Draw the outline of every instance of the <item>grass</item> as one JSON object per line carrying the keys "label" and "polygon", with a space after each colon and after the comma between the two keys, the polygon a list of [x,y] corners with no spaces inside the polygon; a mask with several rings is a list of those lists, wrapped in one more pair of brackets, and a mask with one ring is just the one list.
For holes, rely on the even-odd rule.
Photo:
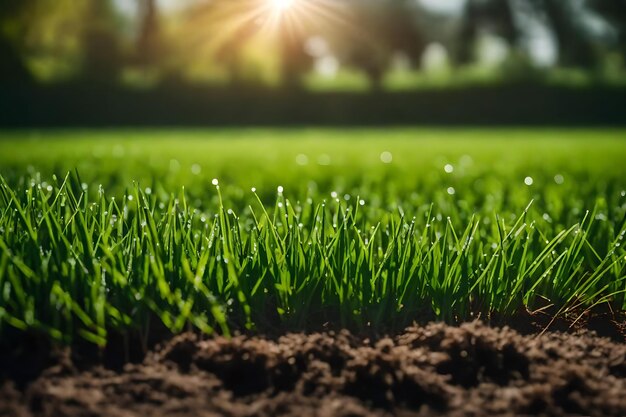
{"label": "grass", "polygon": [[138,332],[145,339],[156,319],[174,333],[189,327],[228,334],[235,329],[301,329],[327,322],[355,329],[394,329],[424,317],[453,322],[478,317],[513,317],[521,311],[550,307],[559,313],[580,312],[602,303],[616,310],[626,310],[626,176],[624,131],[616,130],[305,130],[4,132],[0,146],[0,332],[38,331],[68,344],[81,339],[103,346],[112,332]]}

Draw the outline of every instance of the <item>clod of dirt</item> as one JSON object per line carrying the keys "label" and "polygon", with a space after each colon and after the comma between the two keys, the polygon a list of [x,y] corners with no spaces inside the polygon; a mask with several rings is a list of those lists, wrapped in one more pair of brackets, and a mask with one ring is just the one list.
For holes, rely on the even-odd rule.
{"label": "clod of dirt", "polygon": [[466,416],[489,415],[557,415],[626,416],[626,346],[588,333],[566,334],[522,335],[508,328],[492,328],[476,322],[454,327],[438,324],[410,327],[400,334],[372,340],[357,337],[345,331],[308,334],[288,334],[278,338],[239,336],[229,340],[222,338],[203,340],[192,334],[180,335],[148,355],[142,364],[126,365],[120,373],[97,367],[84,371],[67,371],[68,364],[50,368],[22,391],[9,382],[0,385],[0,415],[5,416],[228,416],[414,416],[441,415]]}

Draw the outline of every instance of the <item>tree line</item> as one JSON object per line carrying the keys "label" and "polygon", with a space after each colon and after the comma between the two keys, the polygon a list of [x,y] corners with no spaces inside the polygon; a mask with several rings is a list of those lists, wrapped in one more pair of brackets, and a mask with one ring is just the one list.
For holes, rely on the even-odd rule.
{"label": "tree line", "polygon": [[366,75],[372,85],[379,87],[385,74],[399,56],[411,70],[419,71],[428,46],[434,43],[445,47],[451,67],[461,67],[475,62],[477,43],[487,34],[506,44],[515,69],[533,68],[529,55],[533,35],[531,23],[543,25],[557,49],[554,65],[596,71],[610,57],[624,62],[626,55],[626,0],[460,0],[458,11],[443,12],[430,9],[420,0],[295,0],[293,8],[278,12],[269,0],[234,0],[190,1],[184,9],[164,10],[156,0],[126,0],[131,12],[120,10],[120,1],[98,0],[1,0],[0,8],[0,83],[12,85],[63,82],[118,83],[125,77],[154,85],[205,79],[211,82],[242,84],[254,82],[259,73],[265,73],[283,86],[297,88],[305,74],[330,57],[334,60],[328,65],[353,68]]}

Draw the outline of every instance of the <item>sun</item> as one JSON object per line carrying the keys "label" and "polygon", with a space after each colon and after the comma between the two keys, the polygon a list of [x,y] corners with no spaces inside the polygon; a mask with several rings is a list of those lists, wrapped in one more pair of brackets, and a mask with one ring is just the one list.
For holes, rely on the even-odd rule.
{"label": "sun", "polygon": [[279,12],[285,12],[293,7],[296,1],[297,0],[270,0],[274,9]]}

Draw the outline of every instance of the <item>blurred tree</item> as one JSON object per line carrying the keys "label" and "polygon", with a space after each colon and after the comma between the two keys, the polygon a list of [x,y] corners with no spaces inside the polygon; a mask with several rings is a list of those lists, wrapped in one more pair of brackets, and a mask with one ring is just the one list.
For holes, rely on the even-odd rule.
{"label": "blurred tree", "polygon": [[426,48],[427,44],[426,37],[423,29],[417,24],[416,13],[423,13],[422,9],[414,7],[414,1],[410,0],[393,0],[390,6],[386,23],[385,33],[388,40],[389,49],[393,52],[400,52],[406,55],[416,67],[420,65],[422,56]]}
{"label": "blurred tree", "polygon": [[0,36],[0,57],[3,57],[0,60],[0,84],[22,84],[32,82],[32,76],[24,64],[22,58],[10,40],[3,36]]}
{"label": "blurred tree", "polygon": [[596,12],[610,23],[616,31],[616,37],[614,44],[617,50],[621,53],[622,59],[626,61],[626,0],[590,0],[590,8]]}
{"label": "blurred tree", "polygon": [[176,37],[177,47],[177,60],[180,65],[189,68],[197,67],[200,62],[204,71],[216,70],[226,73],[226,78],[231,85],[240,85],[245,82],[248,71],[246,67],[245,51],[261,28],[258,23],[259,14],[257,8],[259,1],[255,0],[214,0],[194,3],[183,13]]}
{"label": "blurred tree", "polygon": [[591,68],[597,65],[598,61],[598,56],[592,40],[589,33],[581,23],[581,14],[585,12],[581,7],[576,8],[573,2],[567,2],[560,0],[534,0],[537,4],[545,10],[558,43],[559,55],[559,64],[567,66],[578,66]]}
{"label": "blurred tree", "polygon": [[253,19],[246,19],[238,24],[232,31],[228,37],[222,41],[215,54],[215,58],[221,65],[225,67],[229,75],[230,84],[235,86],[244,84],[246,80],[246,70],[244,61],[242,55],[244,49],[248,43],[259,30]]}
{"label": "blurred tree", "polygon": [[136,28],[132,51],[129,55],[129,60],[132,70],[140,70],[136,74],[142,80],[153,86],[160,83],[174,83],[180,81],[181,63],[172,58],[171,39],[163,32],[163,23],[167,23],[167,15],[162,16],[157,0],[136,0],[137,7]]}
{"label": "blurred tree", "polygon": [[391,0],[375,1],[358,0],[350,3],[352,10],[352,23],[342,35],[349,41],[344,46],[344,52],[339,54],[343,63],[360,69],[366,73],[374,90],[381,89],[383,78],[390,66],[392,58],[398,53],[402,53],[411,59],[415,65],[419,65],[421,56],[426,46],[424,37],[416,23],[414,14],[418,11],[412,7],[412,2],[407,0]]}
{"label": "blurred tree", "polygon": [[461,29],[459,33],[459,39],[458,48],[454,53],[455,61],[459,64],[467,64],[475,60],[475,49],[478,38],[481,32],[489,32],[502,38],[513,48],[517,48],[520,38],[520,33],[515,24],[511,0],[467,0],[463,13]]}
{"label": "blurred tree", "polygon": [[118,81],[120,70],[123,64],[123,57],[121,51],[119,28],[121,24],[114,8],[109,0],[93,0],[88,3],[84,17],[85,24],[82,33],[83,61],[81,77],[86,81],[109,84]]}
{"label": "blurred tree", "polygon": [[22,84],[32,81],[32,77],[26,66],[22,55],[19,50],[19,43],[14,39],[20,35],[24,28],[23,17],[25,10],[32,5],[30,0],[1,0],[0,5],[0,83],[9,85],[18,83]]}
{"label": "blurred tree", "polygon": [[136,48],[136,55],[137,63],[142,66],[156,66],[159,60],[162,48],[160,34],[159,15],[156,0],[138,0],[139,29],[139,33],[137,37]]}
{"label": "blurred tree", "polygon": [[[358,69],[367,75],[373,88],[379,90],[393,59],[400,54],[416,68],[429,41],[445,44],[456,63],[464,64],[474,61],[477,43],[485,32],[503,39],[521,60],[508,59],[511,68],[526,70],[529,28],[521,17],[530,10],[558,43],[559,64],[595,69],[607,50],[618,50],[626,62],[626,0],[466,0],[462,13],[445,40],[436,38],[440,21],[430,21],[416,0],[302,0],[300,5],[277,12],[277,4],[267,0],[191,0],[184,17],[160,10],[158,0],[136,0],[137,20],[131,31],[125,31],[120,13],[112,0],[0,0],[0,82],[6,84],[25,83],[46,78],[42,74],[54,74],[47,79],[60,79],[54,75],[64,71],[67,77],[78,75],[85,82],[116,83],[124,66],[130,66],[132,76],[144,70],[156,79],[178,71],[200,73],[208,68],[214,73],[204,79],[224,79],[226,72],[232,83],[239,84],[259,76],[261,66],[289,88],[297,88],[304,74],[310,71],[317,59],[330,57],[333,62]],[[328,50],[319,56],[312,56],[306,46],[312,37],[323,38]],[[611,41],[598,35],[598,19],[613,28]],[[177,23],[179,32],[175,33],[171,30]]]}
{"label": "blurred tree", "polygon": [[85,24],[82,19],[86,0],[4,0],[0,2],[0,46],[3,58],[0,62],[5,79],[21,80],[21,82],[34,81],[52,81],[69,77],[75,73],[80,52],[78,39],[81,29]]}
{"label": "blurred tree", "polygon": [[312,57],[306,53],[305,46],[307,35],[304,31],[289,27],[286,23],[279,26],[279,33],[278,38],[280,54],[280,79],[284,88],[299,88],[304,74],[311,69],[313,61]]}

